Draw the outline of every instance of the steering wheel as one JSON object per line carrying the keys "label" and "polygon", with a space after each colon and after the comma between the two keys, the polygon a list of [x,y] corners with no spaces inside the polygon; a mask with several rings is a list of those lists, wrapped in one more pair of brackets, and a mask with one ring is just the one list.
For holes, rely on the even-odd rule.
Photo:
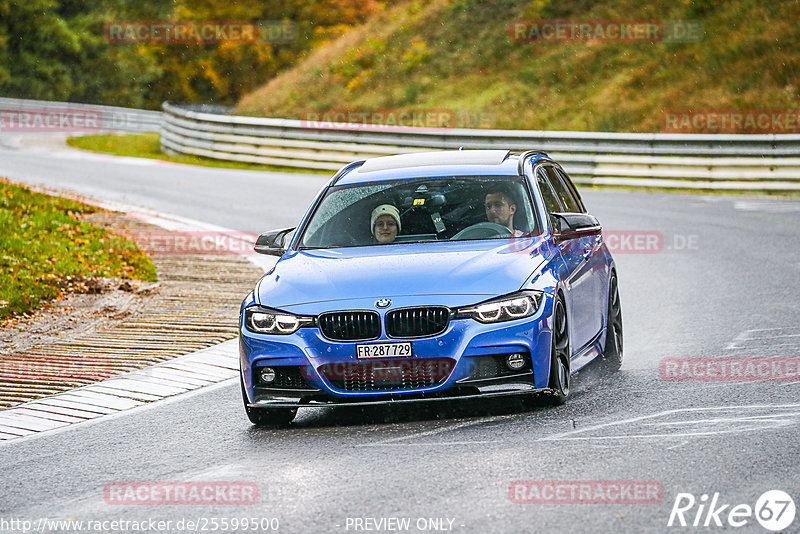
{"label": "steering wheel", "polygon": [[513,233],[505,226],[497,223],[489,222],[479,222],[468,227],[460,231],[450,238],[451,240],[466,239],[485,239],[505,237],[510,237]]}

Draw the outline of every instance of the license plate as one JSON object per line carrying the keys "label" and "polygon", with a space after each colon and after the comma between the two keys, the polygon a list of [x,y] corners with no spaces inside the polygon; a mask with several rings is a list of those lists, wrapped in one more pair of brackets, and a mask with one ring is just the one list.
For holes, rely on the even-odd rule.
{"label": "license plate", "polygon": [[356,346],[357,358],[378,358],[387,357],[412,356],[412,342],[403,342],[401,343],[362,344]]}

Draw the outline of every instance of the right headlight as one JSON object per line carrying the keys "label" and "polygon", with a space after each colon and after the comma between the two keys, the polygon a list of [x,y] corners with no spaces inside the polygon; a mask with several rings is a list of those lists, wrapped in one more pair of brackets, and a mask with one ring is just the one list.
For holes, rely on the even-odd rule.
{"label": "right headlight", "polygon": [[286,335],[294,333],[300,328],[306,326],[312,326],[314,323],[314,317],[306,316],[301,316],[257,306],[252,306],[245,309],[245,327],[249,330],[257,333]]}
{"label": "right headlight", "polygon": [[455,312],[455,318],[471,318],[483,323],[494,323],[519,319],[531,316],[537,311],[542,299],[542,293],[538,291],[521,291],[516,293],[471,306],[458,308]]}

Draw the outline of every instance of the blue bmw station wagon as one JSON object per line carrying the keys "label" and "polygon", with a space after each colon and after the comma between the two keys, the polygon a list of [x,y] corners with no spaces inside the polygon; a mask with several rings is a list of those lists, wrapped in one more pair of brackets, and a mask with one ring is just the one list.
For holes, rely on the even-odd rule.
{"label": "blue bmw station wagon", "polygon": [[272,231],[259,236],[255,251],[280,257],[242,303],[240,317],[241,388],[246,412],[252,424],[287,425],[302,406],[366,405],[524,394],[523,401],[546,399],[560,405],[569,395],[570,376],[596,358],[613,371],[621,366],[623,344],[622,319],[615,264],[602,238],[600,223],[586,210],[580,195],[563,169],[541,151],[459,150],[380,157],[352,163],[341,169],[319,193],[297,228]]}

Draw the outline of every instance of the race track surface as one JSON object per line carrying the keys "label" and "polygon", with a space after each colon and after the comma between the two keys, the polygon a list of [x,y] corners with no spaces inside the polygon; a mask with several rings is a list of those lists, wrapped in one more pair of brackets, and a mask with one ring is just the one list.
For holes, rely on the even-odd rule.
{"label": "race track surface", "polygon": [[[430,531],[435,527],[458,532],[665,532],[678,493],[718,495],[718,504],[731,504],[718,516],[728,531],[768,532],[752,517],[738,530],[726,523],[732,505],[753,505],[765,491],[778,489],[800,498],[800,481],[794,465],[800,451],[800,383],[796,377],[771,375],[772,380],[668,380],[664,370],[673,359],[772,358],[789,374],[800,353],[800,201],[736,196],[707,196],[604,190],[581,190],[588,208],[618,240],[617,260],[625,331],[625,364],[619,373],[608,378],[588,370],[574,377],[572,396],[565,406],[525,409],[516,401],[496,400],[366,409],[302,409],[289,429],[252,428],[243,413],[238,383],[230,381],[111,417],[0,445],[0,519],[98,521],[172,521],[169,530],[180,531],[179,520],[204,522],[210,531],[212,518],[278,518],[280,532]],[[48,149],[0,146],[0,175],[16,181],[75,191],[98,199],[124,202],[248,232],[295,225],[327,176],[240,171],[81,157]],[[259,491],[253,504],[117,504],[107,493],[118,482],[187,482],[228,482]],[[513,503],[515,481],[562,481],[566,482],[637,481],[663,488],[650,502],[584,504],[553,497],[543,504]],[[635,247],[635,234],[654,235],[660,244],[649,248]],[[684,514],[694,522],[697,505]]]}

